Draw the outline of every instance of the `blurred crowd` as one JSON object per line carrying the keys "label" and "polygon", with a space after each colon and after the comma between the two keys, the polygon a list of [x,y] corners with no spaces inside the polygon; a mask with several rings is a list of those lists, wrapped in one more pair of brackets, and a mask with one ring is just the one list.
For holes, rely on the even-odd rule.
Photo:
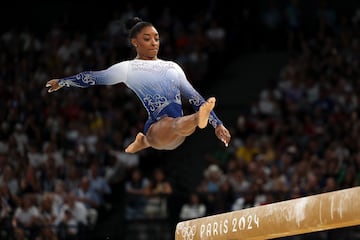
{"label": "blurred crowd", "polygon": [[[174,191],[164,169],[146,169],[146,174],[138,167],[141,160],[149,157],[147,150],[130,156],[122,151],[142,128],[147,116],[134,94],[122,85],[81,89],[67,88],[51,94],[46,93],[45,83],[52,78],[64,77],[86,70],[102,70],[121,60],[133,57],[133,52],[121,25],[128,17],[137,16],[150,19],[148,8],[135,8],[130,4],[121,12],[117,12],[104,29],[94,36],[80,30],[70,31],[60,24],[56,24],[44,34],[38,35],[27,28],[14,28],[1,33],[0,46],[0,156],[0,234],[6,239],[26,239],[30,240],[53,239],[91,239],[91,231],[100,219],[105,217],[112,208],[111,196],[119,182],[124,182],[126,194],[126,219],[168,217],[166,200]],[[204,158],[208,163],[202,182],[191,190],[188,201],[181,208],[178,218],[187,219],[355,186],[360,184],[360,158],[358,134],[360,124],[358,91],[360,87],[359,64],[359,14],[355,13],[347,18],[337,18],[336,11],[328,8],[320,8],[316,34],[304,34],[300,19],[299,1],[290,1],[283,12],[275,1],[269,1],[269,8],[261,14],[262,31],[269,35],[267,46],[263,38],[257,40],[263,48],[279,47],[279,38],[271,38],[278,31],[280,37],[285,37],[289,60],[275,80],[261,92],[248,113],[239,115],[237,125],[232,128],[233,139],[228,149],[219,148],[209,152]],[[180,18],[167,7],[152,21],[161,34],[161,56],[178,62],[196,87],[202,88],[213,75],[215,66],[222,65],[229,55],[233,56],[239,40],[241,50],[254,43],[233,28],[238,23],[251,33],[250,25],[246,25],[250,15],[246,6],[239,16],[232,16],[221,22],[211,4],[200,15],[189,19]]]}
{"label": "blurred crowd", "polygon": [[[1,61],[0,82],[0,170],[1,207],[0,224],[1,236],[7,239],[91,239],[90,232],[101,218],[111,211],[111,196],[115,186],[129,175],[133,168],[137,168],[141,158],[146,158],[147,151],[136,154],[127,154],[122,151],[133,139],[136,133],[142,130],[147,114],[132,92],[123,85],[83,89],[62,89],[54,94],[48,94],[44,85],[49,79],[72,75],[85,70],[102,70],[119,61],[133,57],[133,53],[122,25],[127,18],[135,16],[148,20],[146,8],[136,9],[129,4],[125,11],[111,19],[101,32],[94,36],[82,31],[71,31],[61,24],[55,24],[44,34],[36,34],[29,29],[15,27],[1,34],[0,45]],[[208,54],[207,48],[211,48],[213,52],[220,52],[224,46],[225,32],[214,19],[205,26],[205,22],[194,22],[191,26],[170,14],[169,9],[165,9],[154,24],[162,34],[162,54],[179,62],[188,74],[189,80],[195,84],[207,74]],[[162,187],[149,180],[147,191],[148,195],[158,195]],[[153,215],[157,213],[148,205],[147,212]],[[131,192],[132,184],[126,184],[126,189]],[[159,169],[158,174],[154,174],[156,180],[163,171]],[[159,200],[153,197],[154,206]]]}
{"label": "blurred crowd", "polygon": [[[287,64],[281,69],[277,78],[273,80],[263,89],[246,114],[239,114],[237,124],[233,130],[233,139],[229,149],[223,150],[222,146],[205,156],[209,166],[203,171],[203,179],[196,190],[207,213],[202,212],[197,217],[247,208],[342,189],[360,186],[360,142],[358,138],[360,122],[359,109],[360,74],[359,16],[358,12],[335,21],[331,21],[333,16],[324,12],[314,36],[304,36],[298,29],[298,38],[289,45],[289,56]],[[290,239],[360,239],[359,230],[351,231],[347,229],[314,234],[308,238],[296,236]]]}

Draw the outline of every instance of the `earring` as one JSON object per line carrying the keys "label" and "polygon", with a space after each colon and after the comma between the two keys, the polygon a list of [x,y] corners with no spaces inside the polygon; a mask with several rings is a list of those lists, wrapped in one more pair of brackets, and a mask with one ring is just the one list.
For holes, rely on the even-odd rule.
{"label": "earring", "polygon": [[135,45],[134,44],[135,48],[139,47],[136,45]]}

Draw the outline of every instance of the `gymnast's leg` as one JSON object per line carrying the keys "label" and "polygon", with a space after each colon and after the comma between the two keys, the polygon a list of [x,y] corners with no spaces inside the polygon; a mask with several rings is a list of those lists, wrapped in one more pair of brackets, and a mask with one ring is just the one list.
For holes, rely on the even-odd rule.
{"label": "gymnast's leg", "polygon": [[125,152],[134,153],[143,149],[150,147],[157,149],[165,149],[170,150],[174,149],[184,142],[185,138],[193,133],[197,127],[201,128],[205,128],[207,125],[210,113],[215,105],[215,98],[211,97],[198,109],[200,110],[196,113],[177,118],[165,117],[150,126],[146,136],[141,132],[137,134],[135,141],[128,146],[125,150]]}
{"label": "gymnast's leg", "polygon": [[207,126],[210,113],[213,109],[215,105],[215,97],[214,99],[213,97],[208,99],[205,103],[200,106],[199,111],[193,114],[177,118],[175,118],[173,124],[174,124],[173,129],[173,130],[176,134],[181,136],[185,136],[185,137],[190,135],[195,131],[196,127],[198,127],[202,129],[206,127]]}

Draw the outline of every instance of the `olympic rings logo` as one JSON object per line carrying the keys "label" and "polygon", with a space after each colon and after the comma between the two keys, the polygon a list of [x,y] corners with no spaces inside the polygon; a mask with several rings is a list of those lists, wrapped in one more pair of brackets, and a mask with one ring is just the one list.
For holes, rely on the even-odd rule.
{"label": "olympic rings logo", "polygon": [[183,240],[193,240],[196,234],[196,226],[194,225],[190,226],[188,222],[186,223],[179,223],[177,228],[176,230],[177,234],[181,234]]}

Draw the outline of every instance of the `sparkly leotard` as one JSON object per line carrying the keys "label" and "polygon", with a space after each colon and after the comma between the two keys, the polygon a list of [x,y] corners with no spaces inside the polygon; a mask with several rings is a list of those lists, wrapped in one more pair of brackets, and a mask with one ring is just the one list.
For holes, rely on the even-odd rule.
{"label": "sparkly leotard", "polygon": [[[113,85],[119,83],[123,83],[132,90],[139,98],[142,102],[148,113],[148,119],[144,127],[144,133],[146,133],[151,124],[165,116],[174,117],[179,117],[183,116],[181,97],[182,96],[190,103],[195,111],[198,111],[199,107],[206,101],[194,88],[187,79],[184,72],[178,64],[172,61],[158,60],[141,60],[135,59],[133,60],[125,61],[115,64],[104,70],[98,71],[87,71],[65,78],[59,79],[60,86],[88,87],[94,85]],[[209,122],[214,128],[222,123],[213,110],[209,118]]]}

